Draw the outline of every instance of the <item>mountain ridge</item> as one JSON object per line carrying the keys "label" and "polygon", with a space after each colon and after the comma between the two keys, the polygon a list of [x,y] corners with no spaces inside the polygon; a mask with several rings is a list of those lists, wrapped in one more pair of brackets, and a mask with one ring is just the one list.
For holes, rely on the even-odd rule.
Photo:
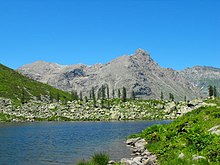
{"label": "mountain ridge", "polygon": [[[84,64],[66,65],[61,65],[53,63],[41,62],[37,62],[20,67],[17,71],[24,75],[41,82],[47,83],[59,89],[67,91],[77,90],[83,92],[85,96],[91,88],[95,86],[96,92],[102,84],[108,84],[110,90],[116,90],[122,88],[124,85],[128,90],[129,96],[134,89],[136,96],[151,99],[159,99],[162,91],[167,99],[169,93],[173,93],[178,100],[182,100],[185,96],[189,99],[197,97],[203,97],[207,94],[207,90],[203,89],[201,92],[202,85],[201,84],[204,78],[220,80],[220,69],[212,67],[201,66],[197,66],[179,71],[169,68],[163,68],[151,58],[150,54],[144,50],[139,48],[135,52],[134,54],[121,56],[105,64],[97,64],[88,66]],[[208,83],[205,83],[206,88]]]}

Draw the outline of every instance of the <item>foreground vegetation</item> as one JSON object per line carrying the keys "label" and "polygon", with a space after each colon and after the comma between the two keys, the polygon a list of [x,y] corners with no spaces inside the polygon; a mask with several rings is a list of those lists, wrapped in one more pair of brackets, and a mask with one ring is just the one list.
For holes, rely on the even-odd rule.
{"label": "foreground vegetation", "polygon": [[140,134],[134,135],[129,136],[132,137],[140,137],[144,138],[148,142],[147,147],[149,151],[155,153],[159,160],[159,164],[163,165],[180,164],[184,165],[201,164],[207,165],[208,164],[220,164],[220,135],[209,132],[212,127],[220,125],[220,99],[216,99],[214,100],[209,100],[206,102],[216,104],[216,106],[205,107],[201,107],[184,115],[175,120],[171,123],[167,125],[155,125],[144,130]]}
{"label": "foreground vegetation", "polygon": [[96,153],[96,155],[95,153],[89,161],[87,161],[83,160],[77,163],[77,165],[107,165],[109,161],[109,156],[107,154],[101,153]]}

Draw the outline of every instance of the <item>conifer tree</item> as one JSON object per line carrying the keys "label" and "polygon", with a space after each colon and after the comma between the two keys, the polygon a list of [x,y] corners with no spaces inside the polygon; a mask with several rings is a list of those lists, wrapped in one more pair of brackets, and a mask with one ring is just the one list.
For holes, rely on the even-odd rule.
{"label": "conifer tree", "polygon": [[27,99],[26,101],[26,96],[24,88],[22,88],[22,92],[21,101],[22,104],[26,103]]}
{"label": "conifer tree", "polygon": [[96,107],[96,100],[95,93],[95,89],[96,88],[92,87],[91,94],[93,102],[93,106]]}
{"label": "conifer tree", "polygon": [[164,96],[162,90],[161,92],[161,96],[160,97],[162,102],[164,100]]}
{"label": "conifer tree", "polygon": [[212,86],[210,84],[208,88],[209,95],[210,97],[214,96],[214,90]]}
{"label": "conifer tree", "polygon": [[215,85],[213,88],[213,96],[216,97],[217,97],[217,90]]}
{"label": "conifer tree", "polygon": [[102,99],[105,99],[106,97],[105,91],[105,87],[106,86],[102,85],[101,90],[101,95]]}
{"label": "conifer tree", "polygon": [[114,100],[115,96],[115,91],[113,87],[112,92],[112,97]]}
{"label": "conifer tree", "polygon": [[57,102],[61,101],[60,100],[60,94],[58,92],[56,98]]}
{"label": "conifer tree", "polygon": [[121,98],[121,93],[119,88],[118,91],[118,98]]}
{"label": "conifer tree", "polygon": [[109,91],[109,86],[107,84],[106,88],[107,96],[107,105],[108,109],[110,107],[109,98],[110,100]]}
{"label": "conifer tree", "polygon": [[134,90],[132,90],[131,95],[131,99],[134,100],[135,100],[135,94]]}
{"label": "conifer tree", "polygon": [[83,101],[83,97],[82,92],[81,90],[80,93],[79,97],[80,101]]}
{"label": "conifer tree", "polygon": [[73,101],[74,100],[78,100],[79,99],[78,94],[76,90],[73,90],[71,93]]}
{"label": "conifer tree", "polygon": [[174,101],[174,95],[171,93],[169,93],[169,99],[172,101]]}
{"label": "conifer tree", "polygon": [[89,102],[88,101],[88,100],[87,96],[84,97],[85,103]]}
{"label": "conifer tree", "polygon": [[125,102],[126,100],[127,95],[126,88],[124,86],[122,89],[122,101]]}

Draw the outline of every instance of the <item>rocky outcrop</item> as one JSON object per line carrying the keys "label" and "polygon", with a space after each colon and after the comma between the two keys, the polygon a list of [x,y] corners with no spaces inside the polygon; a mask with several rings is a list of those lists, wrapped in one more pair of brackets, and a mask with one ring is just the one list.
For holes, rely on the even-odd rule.
{"label": "rocky outcrop", "polygon": [[143,97],[149,99],[159,99],[162,91],[164,94],[164,99],[168,98],[169,93],[173,94],[176,100],[184,100],[185,95],[188,100],[206,95],[207,97],[207,85],[211,82],[208,80],[212,79],[211,83],[216,84],[220,79],[220,69],[201,67],[189,68],[183,71],[178,71],[168,68],[162,68],[155,62],[147,52],[139,48],[134,54],[122,56],[106,64],[98,64],[90,66],[80,64],[67,66],[40,61],[20,67],[17,71],[24,75],[53,86],[66,91],[71,91],[73,90],[82,91],[84,95],[88,95],[90,89],[94,87],[97,92],[101,85],[108,84],[110,91],[120,89],[124,86],[128,91],[128,96],[130,96],[132,89],[137,97]]}
{"label": "rocky outcrop", "polygon": [[153,154],[147,150],[146,146],[147,142],[143,139],[139,138],[131,138],[133,139],[128,139],[126,142],[126,144],[130,147],[133,152],[132,157],[130,158],[122,158],[120,162],[121,162],[122,165],[157,165],[157,159],[156,155]]}

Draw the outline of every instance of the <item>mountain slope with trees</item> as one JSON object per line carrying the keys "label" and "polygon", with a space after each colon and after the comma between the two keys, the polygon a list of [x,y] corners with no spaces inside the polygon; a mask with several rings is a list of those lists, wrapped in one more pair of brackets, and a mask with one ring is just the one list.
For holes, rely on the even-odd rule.
{"label": "mountain slope with trees", "polygon": [[24,103],[32,99],[35,100],[40,100],[49,99],[53,99],[60,100],[58,99],[65,100],[71,100],[71,95],[68,93],[55,88],[43,83],[30,79],[7,67],[1,64],[0,65],[0,97],[2,97],[12,99],[13,102],[20,103]]}

